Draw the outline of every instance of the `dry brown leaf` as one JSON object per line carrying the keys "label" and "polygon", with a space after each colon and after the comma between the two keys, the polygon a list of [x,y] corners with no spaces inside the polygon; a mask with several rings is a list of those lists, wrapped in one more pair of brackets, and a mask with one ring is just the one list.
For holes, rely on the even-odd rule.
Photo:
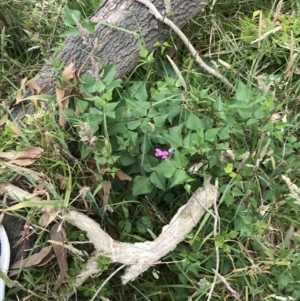
{"label": "dry brown leaf", "polygon": [[[80,112],[81,113],[78,107],[76,105],[75,112],[75,116],[79,116]],[[1,124],[0,123],[0,125],[1,125]]]}
{"label": "dry brown leaf", "polygon": [[26,159],[35,159],[40,157],[40,155],[45,151],[41,148],[37,147],[31,147],[21,151],[2,152],[0,152],[0,158],[9,159],[9,160]]}
{"label": "dry brown leaf", "polygon": [[41,89],[37,83],[33,81],[30,81],[26,86],[31,92],[33,95],[35,92],[35,91],[39,94],[41,91]]}
{"label": "dry brown leaf", "polygon": [[122,181],[123,180],[131,181],[132,179],[132,178],[121,170],[119,170],[116,172],[116,176]]}
{"label": "dry brown leaf", "polygon": [[56,98],[59,108],[62,109],[62,103],[65,93],[65,91],[64,90],[57,87],[56,88],[55,90],[56,94]]}
{"label": "dry brown leaf", "polygon": [[40,93],[45,94],[49,94],[49,93],[51,86],[49,82],[44,86],[42,87]]}
{"label": "dry brown leaf", "polygon": [[62,73],[62,79],[61,81],[62,85],[62,89],[66,90],[69,89],[72,91],[72,87],[75,82],[77,81],[76,76],[75,69],[75,65],[72,61],[64,70]]}
{"label": "dry brown leaf", "polygon": [[0,126],[2,126],[7,122],[8,118],[8,114],[5,114],[0,120]]}
{"label": "dry brown leaf", "polygon": [[61,174],[57,172],[56,173],[56,177],[59,181],[59,187],[61,190],[65,189],[66,185],[66,181],[64,176]]}
{"label": "dry brown leaf", "polygon": [[289,248],[291,247],[291,243],[294,235],[295,229],[293,225],[292,224],[286,232],[285,231],[284,240],[284,244],[285,248]]}
{"label": "dry brown leaf", "polygon": [[44,257],[40,263],[35,266],[43,266],[45,265],[53,259],[55,258],[55,254],[54,253],[50,253]]}
{"label": "dry brown leaf", "polygon": [[18,91],[18,93],[16,97],[16,101],[14,105],[16,105],[21,102],[23,101],[22,94],[24,88],[25,88],[27,80],[27,78],[25,78],[21,80],[21,85]]}
{"label": "dry brown leaf", "polygon": [[64,129],[65,129],[67,124],[67,120],[65,116],[63,115],[59,115],[59,125]]}
{"label": "dry brown leaf", "polygon": [[6,192],[5,184],[4,183],[0,183],[0,196],[4,195]]}
{"label": "dry brown leaf", "polygon": [[10,268],[11,270],[18,269],[22,267],[30,267],[39,265],[47,255],[48,255],[52,248],[52,246],[48,246],[44,248],[39,252],[34,254],[33,254],[30,256],[25,261],[24,259],[17,261],[12,264]]}
{"label": "dry brown leaf", "polygon": [[67,109],[69,106],[69,101],[70,101],[69,97],[65,98],[61,103],[61,109]]}
{"label": "dry brown leaf", "polygon": [[106,182],[103,188],[102,187],[103,193],[103,200],[102,205],[104,206],[108,204],[109,197],[110,193],[111,185],[111,181],[106,181]]}
{"label": "dry brown leaf", "polygon": [[13,160],[6,162],[9,164],[14,164],[20,166],[28,166],[34,163],[37,160],[31,159],[16,159],[18,160]]}
{"label": "dry brown leaf", "polygon": [[61,212],[61,210],[56,207],[50,206],[44,206],[46,207],[42,207],[42,209],[41,209],[43,213],[41,217],[38,222],[38,224],[42,227],[47,227],[51,222],[55,220],[55,219]]}
{"label": "dry brown leaf", "polygon": [[44,183],[45,185],[44,181],[41,181],[35,188],[34,186],[33,193],[34,194],[38,194],[39,192],[43,192],[44,190]]}
{"label": "dry brown leaf", "polygon": [[[56,256],[57,260],[60,270],[59,278],[55,285],[54,290],[56,290],[60,287],[63,282],[64,279],[67,275],[68,265],[66,257],[66,250],[63,246],[59,245],[53,244],[53,249]],[[56,241],[61,243],[64,244],[66,240],[66,234],[64,228],[59,223],[55,223],[52,227],[50,231],[50,236],[52,241]]]}
{"label": "dry brown leaf", "polygon": [[75,65],[72,61],[64,70],[62,73],[63,77],[66,79],[74,79],[75,75]]}

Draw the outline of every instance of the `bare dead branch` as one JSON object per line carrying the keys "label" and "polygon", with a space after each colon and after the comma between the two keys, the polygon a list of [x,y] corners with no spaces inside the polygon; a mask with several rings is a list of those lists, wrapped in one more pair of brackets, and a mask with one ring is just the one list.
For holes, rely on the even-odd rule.
{"label": "bare dead branch", "polygon": [[162,16],[153,4],[153,3],[148,0],[136,0],[136,1],[141,3],[148,7],[150,11],[154,16],[157,19],[163,23],[167,25],[178,35],[190,52],[192,56],[193,57],[194,57],[197,63],[206,71],[219,79],[232,90],[234,87],[228,80],[215,69],[212,68],[205,63],[201,58],[196,50],[182,31],[169,19],[165,16]]}

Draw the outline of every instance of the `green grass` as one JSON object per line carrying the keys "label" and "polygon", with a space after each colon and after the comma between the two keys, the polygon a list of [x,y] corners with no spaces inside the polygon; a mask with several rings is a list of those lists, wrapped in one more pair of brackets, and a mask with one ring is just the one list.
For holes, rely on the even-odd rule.
{"label": "green grass", "polygon": [[[30,127],[23,128],[20,136],[8,123],[1,132],[0,151],[21,150],[32,146],[44,148],[45,154],[28,169],[17,168],[0,170],[0,180],[22,185],[24,181],[35,187],[41,182],[29,172],[31,168],[42,175],[49,198],[63,203],[62,209],[75,207],[97,221],[113,238],[126,242],[153,240],[147,229],[158,235],[163,227],[189,198],[191,193],[201,186],[205,177],[211,175],[219,180],[219,197],[220,232],[214,237],[212,216],[207,215],[207,221],[196,226],[192,233],[157,265],[140,275],[136,281],[126,285],[121,284],[120,277],[122,270],[105,285],[99,295],[112,300],[205,300],[213,282],[217,256],[220,262],[219,271],[231,288],[240,294],[241,300],[275,300],[286,297],[300,300],[299,269],[299,196],[297,191],[292,195],[283,176],[288,177],[294,185],[299,183],[299,68],[299,5],[297,1],[285,1],[275,21],[276,5],[269,2],[255,0],[244,2],[225,0],[216,3],[211,12],[209,8],[185,26],[184,31],[207,64],[216,67],[236,88],[234,92],[227,89],[220,81],[204,72],[174,36],[167,43],[179,49],[173,59],[181,72],[187,85],[186,93],[171,65],[164,56],[169,47],[161,45],[153,54],[142,48],[140,64],[133,74],[122,80],[113,80],[114,70],[112,66],[105,67],[101,87],[95,87],[92,76],[83,78],[84,85],[76,88],[78,99],[62,112],[70,122],[70,129],[64,130],[58,126],[54,111],[42,112],[32,118]],[[68,3],[56,0],[43,10],[28,2],[25,10],[18,3],[4,5],[0,25],[2,35],[0,96],[2,102],[8,104],[13,100],[23,77],[33,77],[43,63],[48,51],[62,42],[60,34],[64,31],[62,9]],[[43,266],[24,269],[17,281],[40,297],[32,296],[29,300],[58,299],[52,288],[56,281],[59,270],[57,263],[53,260]],[[89,278],[70,300],[90,300],[103,282],[119,265],[109,264],[103,259],[104,272],[99,277]],[[68,258],[68,278],[61,293],[65,293],[84,264],[70,254]],[[235,300],[228,288],[218,277],[211,300]],[[91,129],[89,140],[96,135],[95,147],[79,141],[83,134],[80,125],[86,121]],[[68,241],[86,241],[85,234],[66,224]],[[156,147],[167,151],[171,147],[176,150],[167,161],[154,157]],[[83,1],[69,7],[90,14],[95,3]],[[33,224],[37,224],[42,213],[40,208],[27,207]],[[27,295],[17,286],[8,291],[7,300],[16,300],[15,293],[21,296]],[[281,29],[252,44],[257,37],[260,26],[263,34],[280,25]],[[48,233],[38,227],[40,247],[47,246]],[[130,182],[118,180],[115,174],[118,168],[134,179]],[[109,181],[113,187],[107,200],[99,192]],[[204,164],[196,174],[190,173],[189,168],[198,163]],[[81,187],[91,187],[84,198],[78,197]],[[92,247],[78,244],[78,248],[92,254]],[[289,241],[286,233],[290,226],[296,227]],[[101,95],[96,97],[83,97],[87,91]],[[75,105],[80,108],[81,114],[75,115]],[[291,55],[289,47],[293,44],[295,49]],[[3,16],[9,16],[9,22]]]}

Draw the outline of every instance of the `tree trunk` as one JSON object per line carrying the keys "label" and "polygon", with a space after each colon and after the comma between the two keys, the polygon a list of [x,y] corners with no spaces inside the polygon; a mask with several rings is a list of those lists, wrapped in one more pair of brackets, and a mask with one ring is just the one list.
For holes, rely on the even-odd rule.
{"label": "tree trunk", "polygon": [[[48,60],[34,80],[41,88],[50,82],[51,88],[50,93],[54,94],[54,82],[58,73],[53,70],[53,59],[56,58],[62,61],[67,65],[70,62],[74,62],[76,72],[80,72],[81,75],[91,69],[91,56],[100,62],[103,67],[112,63],[116,63],[116,78],[122,77],[129,73],[135,66],[139,59],[139,49],[144,42],[149,51],[151,51],[155,42],[162,42],[166,40],[172,32],[167,26],[163,24],[154,17],[146,6],[134,0],[104,0],[100,6],[89,18],[89,20],[98,23],[94,32],[88,35],[85,44],[83,36],[69,38],[66,40],[64,48],[60,51],[54,53],[52,57]],[[171,0],[171,16],[168,16],[178,27],[182,27],[212,0],[190,0],[186,1],[178,0]],[[12,117],[20,121],[24,115],[24,103],[11,109]],[[164,10],[164,0],[153,0],[152,2],[161,14]],[[35,111],[35,107],[29,103],[25,107],[26,114],[31,114]],[[30,91],[25,91],[23,97],[29,96]]]}

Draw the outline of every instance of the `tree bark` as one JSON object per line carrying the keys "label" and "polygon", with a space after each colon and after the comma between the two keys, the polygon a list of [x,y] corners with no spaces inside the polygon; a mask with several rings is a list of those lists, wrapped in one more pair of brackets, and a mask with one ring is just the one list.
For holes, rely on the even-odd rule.
{"label": "tree bark", "polygon": [[[86,42],[82,36],[69,38],[66,40],[64,48],[60,51],[54,53],[46,63],[35,78],[35,81],[41,88],[50,83],[51,88],[49,93],[53,94],[55,90],[55,80],[58,73],[53,70],[53,58],[63,61],[66,65],[70,62],[74,62],[75,66],[75,70],[81,74],[84,74],[91,69],[91,56],[99,61],[103,67],[112,63],[116,63],[116,78],[122,77],[129,73],[135,66],[139,59],[139,49],[144,42],[149,51],[151,51],[155,42],[164,42],[172,33],[168,27],[160,22],[151,14],[146,6],[133,0],[104,0],[104,2],[89,18],[89,20],[98,23],[93,33],[88,35]],[[211,0],[190,0],[186,1],[178,0],[171,0],[171,16],[167,16],[179,27],[182,27],[194,16],[203,9],[206,4],[211,2]],[[25,109],[26,115],[35,112],[35,107],[31,103],[27,103],[24,109],[24,103],[22,103],[12,108],[11,114],[14,119],[19,120],[23,118]],[[164,0],[154,0],[152,1],[160,13],[164,11]],[[30,91],[24,91],[23,97],[29,96]]]}

